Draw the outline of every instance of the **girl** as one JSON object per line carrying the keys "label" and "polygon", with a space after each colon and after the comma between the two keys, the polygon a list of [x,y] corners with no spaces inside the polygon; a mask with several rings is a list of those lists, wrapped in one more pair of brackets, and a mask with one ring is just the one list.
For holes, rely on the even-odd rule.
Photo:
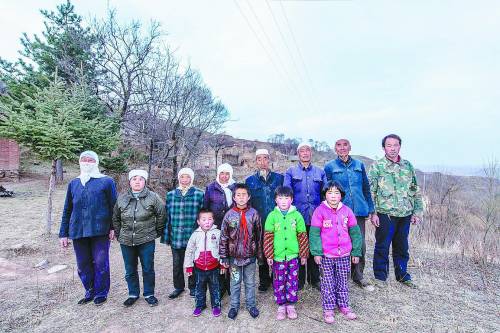
{"label": "girl", "polygon": [[323,190],[325,199],[314,211],[311,223],[310,234],[310,249],[315,261],[320,267],[320,279],[324,321],[330,324],[334,323],[334,310],[337,305],[340,311],[346,318],[352,320],[358,316],[349,308],[348,291],[348,278],[350,274],[351,258],[354,264],[358,263],[361,252],[361,233],[355,217],[351,209],[342,204],[341,200],[344,196],[344,192],[340,184],[334,181],[329,181]]}

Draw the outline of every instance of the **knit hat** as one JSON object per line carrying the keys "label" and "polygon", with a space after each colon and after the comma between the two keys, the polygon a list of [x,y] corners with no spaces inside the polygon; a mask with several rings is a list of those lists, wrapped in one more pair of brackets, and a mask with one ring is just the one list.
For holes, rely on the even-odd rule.
{"label": "knit hat", "polygon": [[148,172],[144,170],[136,169],[134,169],[129,172],[128,177],[129,181],[135,176],[140,176],[144,178],[144,180],[147,180],[148,178]]}
{"label": "knit hat", "polygon": [[307,142],[303,142],[299,144],[297,148],[297,152],[298,151],[303,147],[307,147],[312,148],[311,144]]}
{"label": "knit hat", "polygon": [[189,185],[192,185],[194,181],[194,171],[190,168],[184,168],[180,169],[177,176],[178,178],[179,179],[181,175],[189,175],[191,178],[191,184]]}
{"label": "knit hat", "polygon": [[255,154],[256,156],[261,155],[268,155],[269,157],[269,153],[267,149],[257,149]]}

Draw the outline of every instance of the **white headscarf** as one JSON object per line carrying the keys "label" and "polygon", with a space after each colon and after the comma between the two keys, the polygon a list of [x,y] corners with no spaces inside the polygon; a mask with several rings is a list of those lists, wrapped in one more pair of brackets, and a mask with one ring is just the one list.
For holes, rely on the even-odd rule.
{"label": "white headscarf", "polygon": [[148,172],[144,170],[138,169],[134,169],[129,172],[128,177],[129,181],[135,176],[139,176],[143,177],[147,182],[148,176]]}
{"label": "white headscarf", "polygon": [[[230,164],[225,163],[223,164],[222,164],[218,167],[217,172],[216,182],[221,186],[224,191],[226,199],[228,206],[232,206],[232,192],[229,188],[229,186],[235,183],[234,179],[233,178],[233,169]],[[219,176],[221,172],[228,172],[229,174],[229,179],[227,183],[226,184],[222,184],[219,180]]]}
{"label": "white headscarf", "polygon": [[184,188],[180,185],[180,181],[179,184],[178,189],[180,189],[183,194],[184,195],[190,187],[192,187],[194,180],[194,171],[190,168],[182,168],[178,173],[178,180],[180,179],[181,175],[188,175],[191,177],[191,181],[189,185],[185,188]]}
{"label": "white headscarf", "polygon": [[[96,153],[92,151],[85,151],[80,154],[79,162],[80,168],[80,175],[76,178],[79,178],[83,186],[92,178],[101,178],[106,176],[100,172],[98,167],[99,163],[99,159]],[[97,162],[93,163],[85,162],[81,162],[82,157],[88,157],[92,158]]]}

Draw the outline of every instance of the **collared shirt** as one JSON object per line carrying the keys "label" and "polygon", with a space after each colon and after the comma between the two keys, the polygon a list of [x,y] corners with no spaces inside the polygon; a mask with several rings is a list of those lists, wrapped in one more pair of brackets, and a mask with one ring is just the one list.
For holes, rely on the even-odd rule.
{"label": "collared shirt", "polygon": [[351,208],[356,216],[361,216],[365,217],[374,211],[374,206],[370,191],[370,186],[364,164],[360,161],[350,157],[346,162],[338,158],[327,163],[324,168],[327,179],[338,182],[343,188],[345,192],[345,196],[342,200],[344,204]]}
{"label": "collared shirt", "polygon": [[415,214],[420,217],[423,215],[423,203],[414,168],[410,162],[404,159],[399,159],[399,162],[394,162],[385,157],[373,162],[368,174],[372,196],[375,203],[375,210],[379,213],[397,217],[403,217]]}
{"label": "collared shirt", "polygon": [[324,170],[311,164],[305,167],[299,162],[297,166],[291,167],[286,171],[283,185],[291,187],[294,193],[294,204],[297,208],[304,218],[306,225],[310,225],[312,215],[315,209],[321,202],[321,192],[327,181]]}

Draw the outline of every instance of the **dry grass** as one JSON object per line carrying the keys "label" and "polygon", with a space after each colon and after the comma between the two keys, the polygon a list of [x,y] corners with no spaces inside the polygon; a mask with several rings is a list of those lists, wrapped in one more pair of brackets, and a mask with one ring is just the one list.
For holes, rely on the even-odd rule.
{"label": "dry grass", "polygon": [[[179,332],[301,332],[323,332],[327,331],[346,332],[499,332],[500,298],[498,292],[500,285],[500,270],[498,265],[479,265],[451,250],[441,250],[431,246],[421,246],[413,240],[410,272],[421,287],[418,291],[409,289],[391,280],[389,289],[366,292],[351,285],[351,305],[358,314],[359,320],[349,322],[338,316],[334,327],[322,323],[320,293],[307,287],[300,295],[297,320],[278,322],[274,319],[276,307],[273,303],[271,291],[258,295],[258,305],[262,315],[254,321],[243,308],[235,321],[227,319],[228,297],[223,300],[223,317],[215,318],[207,311],[199,318],[192,318],[193,300],[186,293],[176,300],[168,300],[167,295],[171,288],[171,255],[166,246],[158,243],[156,253],[156,294],[160,301],[159,307],[151,308],[142,300],[128,310],[121,305],[127,294],[123,264],[118,244],[114,242],[111,247],[112,284],[107,304],[98,308],[93,305],[77,306],[76,302],[84,293],[76,273],[74,255],[71,249],[60,250],[56,234],[58,223],[54,226],[54,236],[43,236],[46,198],[46,180],[39,178],[7,186],[18,194],[13,198],[0,199],[1,222],[0,227],[0,332],[142,332],[174,331]],[[49,276],[46,271],[31,268],[46,257],[50,262],[49,267],[56,264],[67,264],[70,268]],[[60,186],[55,193],[55,221],[59,221],[64,198],[65,186]],[[371,263],[373,230],[369,227],[367,276],[372,276]]]}

